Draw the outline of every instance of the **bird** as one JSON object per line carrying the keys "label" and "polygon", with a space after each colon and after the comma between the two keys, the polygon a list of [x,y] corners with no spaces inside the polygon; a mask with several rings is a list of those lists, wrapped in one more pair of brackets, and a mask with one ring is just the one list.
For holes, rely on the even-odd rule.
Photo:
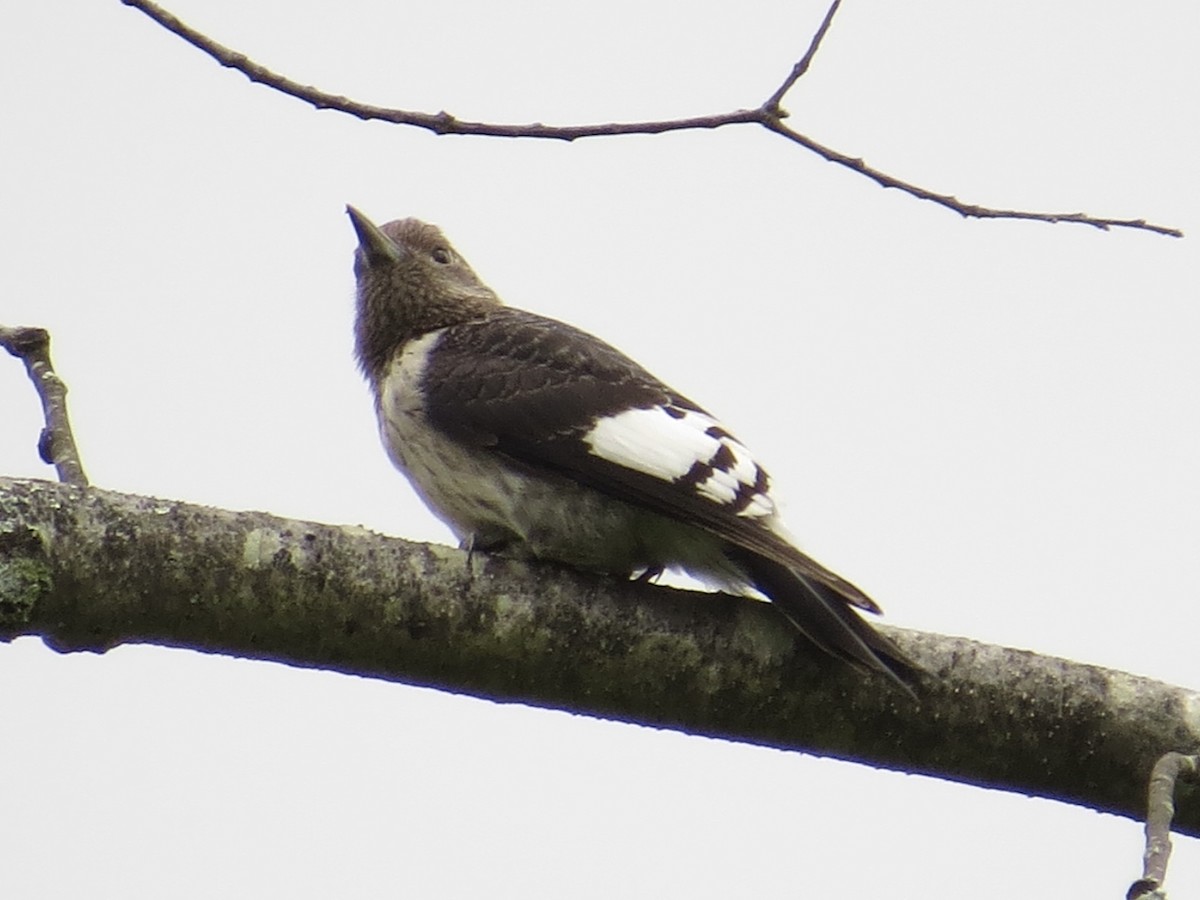
{"label": "bird", "polygon": [[463,548],[555,563],[615,577],[653,579],[669,568],[683,571],[720,588],[767,598],[810,643],[859,669],[876,673],[911,695],[921,669],[892,640],[872,627],[858,612],[879,613],[881,608],[862,590],[800,551],[782,523],[767,472],[721,422],[608,343],[567,323],[505,305],[434,225],[410,217],[377,225],[352,205],[346,208],[358,240],[354,258],[356,286],[355,356],[373,394],[380,435],[386,452],[426,505],[452,529]]}

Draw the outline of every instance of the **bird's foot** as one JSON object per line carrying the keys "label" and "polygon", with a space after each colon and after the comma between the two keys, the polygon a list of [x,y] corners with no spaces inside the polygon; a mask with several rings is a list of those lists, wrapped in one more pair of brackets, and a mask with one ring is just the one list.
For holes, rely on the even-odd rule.
{"label": "bird's foot", "polygon": [[632,579],[638,583],[655,583],[663,573],[666,567],[659,565],[647,566],[643,571]]}

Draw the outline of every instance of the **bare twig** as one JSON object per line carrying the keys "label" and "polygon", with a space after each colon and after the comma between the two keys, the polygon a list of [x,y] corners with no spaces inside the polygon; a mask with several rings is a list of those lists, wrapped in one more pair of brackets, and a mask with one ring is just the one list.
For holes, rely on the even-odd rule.
{"label": "bare twig", "polygon": [[242,72],[249,79],[311,104],[318,109],[332,109],[366,120],[376,120],[422,128],[440,135],[449,134],[517,138],[535,138],[573,141],[579,138],[633,134],[650,134],[689,129],[709,129],[731,124],[743,124],[760,122],[761,110],[739,110],[728,113],[668,120],[560,126],[546,125],[542,123],[500,124],[461,120],[444,111],[432,114],[370,105],[299,83],[256,63],[243,54],[214,41],[149,0],[121,0],[124,4],[140,10],[165,28],[210,56],[223,66]]}
{"label": "bare twig", "polygon": [[834,0],[831,5],[803,57],[797,62],[788,76],[764,103],[761,108],[773,112],[778,118],[783,118],[788,115],[780,106],[783,97],[807,71],[826,34],[839,7],[841,0]]}
{"label": "bare twig", "polygon": [[1200,756],[1189,756],[1175,752],[1168,752],[1154,764],[1149,781],[1147,818],[1145,827],[1146,839],[1143,876],[1131,886],[1127,894],[1127,900],[1165,897],[1161,891],[1171,850],[1170,836],[1175,808],[1174,798],[1176,783],[1180,777],[1194,776],[1200,769]]}
{"label": "bare twig", "polygon": [[66,403],[67,386],[53,369],[49,351],[50,337],[48,332],[42,328],[0,326],[0,345],[22,360],[41,400],[45,422],[38,443],[39,454],[46,463],[55,465],[61,482],[77,486],[87,486],[88,480],[83,468],[70,426]]}
{"label": "bare twig", "polygon": [[806,52],[774,91],[759,107],[696,117],[647,121],[555,126],[541,123],[509,124],[464,121],[444,111],[432,114],[370,105],[301,84],[252,61],[247,56],[214,41],[149,0],[122,0],[225,66],[240,71],[250,79],[319,108],[339,111],[366,120],[377,120],[426,129],[440,135],[447,134],[574,141],[581,138],[635,134],[652,134],[691,129],[713,129],[730,125],[758,124],[832,161],[867,176],[884,187],[896,188],[920,199],[929,200],[970,218],[1026,219],[1052,223],[1067,222],[1089,225],[1098,229],[1129,228],[1182,238],[1181,230],[1147,222],[1143,219],[1096,218],[1083,213],[1046,213],[1000,209],[965,203],[950,195],[924,189],[870,167],[863,160],[833,150],[785,126],[782,121],[788,114],[780,105],[784,96],[807,71],[841,3],[834,0]]}
{"label": "bare twig", "polygon": [[1105,231],[1116,227],[1144,230],[1172,237],[1183,237],[1181,230],[1149,223],[1142,219],[1126,220],[1093,217],[1083,213],[1048,213],[990,208],[963,202],[951,195],[939,194],[896,178],[867,165],[863,159],[850,157],[823,145],[789,128],[781,121],[763,123],[768,128],[801,145],[830,161],[854,170],[873,180],[885,188],[896,188],[917,198],[930,201],[954,211],[966,218],[999,218],[1032,220],[1053,223],[1069,222],[1088,225]]}

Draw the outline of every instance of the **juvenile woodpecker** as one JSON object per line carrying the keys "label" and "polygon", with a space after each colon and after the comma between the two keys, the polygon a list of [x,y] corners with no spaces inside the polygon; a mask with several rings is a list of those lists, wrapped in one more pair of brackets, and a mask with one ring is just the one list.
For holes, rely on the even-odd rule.
{"label": "juvenile woodpecker", "polygon": [[677,568],[722,587],[764,594],[814,645],[857,666],[879,672],[909,690],[916,668],[891,640],[874,630],[854,610],[880,611],[867,594],[798,550],[779,519],[766,472],[732,433],[704,410],[603,341],[568,324],[505,306],[434,226],[409,217],[377,226],[352,206],[347,210],[359,240],[354,266],[357,283],[356,355],[374,394],[380,433],[387,453],[426,504],[454,530],[462,545],[627,577]]}

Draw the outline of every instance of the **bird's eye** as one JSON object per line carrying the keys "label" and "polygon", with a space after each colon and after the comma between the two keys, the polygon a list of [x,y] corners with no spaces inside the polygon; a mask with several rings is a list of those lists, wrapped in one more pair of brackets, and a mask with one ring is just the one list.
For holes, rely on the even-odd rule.
{"label": "bird's eye", "polygon": [[433,249],[432,254],[431,254],[434,261],[442,265],[448,265],[451,261],[451,254],[449,250],[443,247],[438,247]]}

